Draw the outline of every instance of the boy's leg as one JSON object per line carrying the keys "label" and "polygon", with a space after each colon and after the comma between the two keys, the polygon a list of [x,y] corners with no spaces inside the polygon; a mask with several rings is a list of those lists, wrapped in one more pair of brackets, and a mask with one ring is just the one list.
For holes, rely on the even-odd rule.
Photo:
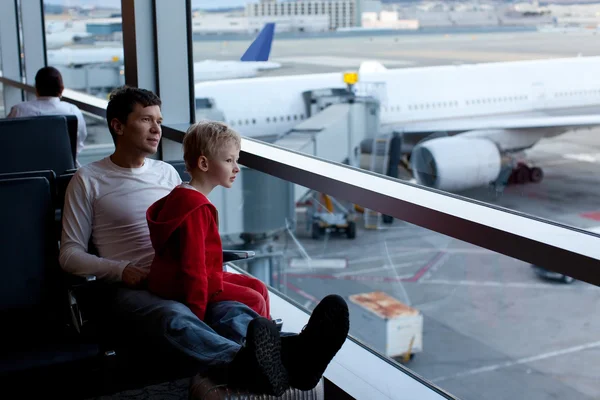
{"label": "boy's leg", "polygon": [[251,321],[261,316],[246,305],[236,301],[220,301],[209,303],[206,310],[205,321],[211,328],[224,337],[238,344],[242,344],[245,340],[248,327]]}
{"label": "boy's leg", "polygon": [[250,288],[259,293],[264,300],[266,307],[266,312],[265,318],[270,318],[270,302],[268,289],[265,283],[256,278],[247,275],[224,272],[223,277],[224,282],[228,282],[234,284]]}
{"label": "boy's leg", "polygon": [[210,300],[210,303],[226,301],[236,301],[246,305],[263,317],[269,319],[269,315],[267,312],[267,306],[263,296],[258,292],[248,287],[225,281],[223,281],[223,291],[219,293]]}

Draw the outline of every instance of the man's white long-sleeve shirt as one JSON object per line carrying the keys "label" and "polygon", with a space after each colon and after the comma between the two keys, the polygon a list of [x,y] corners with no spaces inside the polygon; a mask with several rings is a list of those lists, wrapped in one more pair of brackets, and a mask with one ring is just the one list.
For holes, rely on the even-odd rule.
{"label": "man's white long-sleeve shirt", "polygon": [[[148,158],[141,168],[122,168],[113,163],[109,156],[101,160],[81,167],[70,181],[66,192],[60,252],[60,264],[64,270],[77,275],[96,275],[98,279],[120,281],[123,269],[130,263],[143,267],[150,267],[154,254],[146,218],[146,211],[151,204],[170,193],[170,191],[182,182],[177,172],[170,164]],[[88,242],[91,237],[100,257],[88,253]]]}
{"label": "man's white long-sleeve shirt", "polygon": [[10,112],[7,118],[27,117],[49,115],[75,115],[78,121],[77,156],[84,147],[84,142],[87,136],[87,130],[85,121],[83,115],[77,106],[69,103],[61,101],[59,97],[40,96],[36,99],[18,104],[12,107]]}

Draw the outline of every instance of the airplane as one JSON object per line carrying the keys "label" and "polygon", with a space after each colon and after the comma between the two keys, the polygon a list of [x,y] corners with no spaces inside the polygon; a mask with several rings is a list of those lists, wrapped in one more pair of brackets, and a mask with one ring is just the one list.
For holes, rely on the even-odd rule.
{"label": "airplane", "polygon": [[[195,82],[211,80],[255,77],[262,71],[280,68],[281,64],[268,61],[270,54],[275,25],[274,23],[267,23],[239,61],[229,61],[207,60],[193,63]],[[123,47],[95,47],[82,49],[64,48],[47,51],[48,65],[59,66],[79,66],[118,63],[123,64]]]}
{"label": "airplane", "polygon": [[[504,157],[517,158],[543,138],[553,137],[575,129],[589,128],[600,125],[600,79],[597,75],[600,65],[600,57],[577,57],[560,59],[389,69],[375,61],[363,62],[359,69],[359,85],[384,84],[380,111],[381,133],[400,132],[403,136],[403,150],[409,158],[414,178],[420,185],[456,192],[489,184],[496,180],[504,166]],[[208,99],[241,134],[251,137],[285,134],[305,118],[306,109],[303,92],[320,89],[347,89],[340,73],[317,74],[247,79],[195,83],[196,100]],[[514,164],[513,172],[524,181],[539,181],[541,170],[520,162]]]}
{"label": "airplane", "polygon": [[257,76],[260,71],[276,69],[281,67],[281,63],[272,62],[268,61],[269,59],[275,28],[275,23],[267,23],[243,55],[239,61],[228,61],[206,60],[194,63],[194,73],[195,81],[210,81],[224,79],[249,78]]}

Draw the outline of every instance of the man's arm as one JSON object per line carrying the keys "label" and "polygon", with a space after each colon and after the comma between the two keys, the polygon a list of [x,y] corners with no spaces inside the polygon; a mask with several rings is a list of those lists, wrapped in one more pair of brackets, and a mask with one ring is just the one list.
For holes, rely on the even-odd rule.
{"label": "man's arm", "polygon": [[91,199],[83,178],[78,172],[71,180],[67,188],[65,198],[65,204],[62,217],[63,227],[62,231],[59,262],[62,268],[66,271],[76,275],[95,275],[99,279],[114,281],[121,281],[124,268],[128,265],[130,261],[119,261],[98,257],[88,253],[88,243],[91,236],[92,229],[93,209]]}
{"label": "man's arm", "polygon": [[208,207],[202,206],[193,212],[184,222],[180,227],[180,242],[181,258],[183,278],[184,297],[186,304],[197,317],[203,321],[208,301],[208,275],[206,265],[206,251],[205,242],[211,215]]}
{"label": "man's arm", "polygon": [[11,108],[10,112],[7,116],[7,118],[14,118],[18,117],[18,107],[14,106],[12,107]]}

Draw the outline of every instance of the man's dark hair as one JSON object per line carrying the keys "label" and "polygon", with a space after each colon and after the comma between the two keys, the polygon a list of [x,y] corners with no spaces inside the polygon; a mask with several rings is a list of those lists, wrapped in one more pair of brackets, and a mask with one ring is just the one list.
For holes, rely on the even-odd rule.
{"label": "man's dark hair", "polygon": [[133,111],[136,104],[139,104],[144,107],[152,106],[156,105],[160,107],[161,105],[161,101],[159,97],[151,91],[134,87],[127,86],[123,86],[116,89],[111,92],[108,105],[106,111],[106,117],[108,124],[109,130],[112,136],[114,142],[116,145],[117,134],[112,130],[111,121],[115,118],[124,124],[127,122],[128,117]]}
{"label": "man's dark hair", "polygon": [[36,74],[35,79],[35,87],[39,96],[44,96],[59,97],[64,89],[63,81],[61,73],[54,67],[44,67],[39,70]]}

